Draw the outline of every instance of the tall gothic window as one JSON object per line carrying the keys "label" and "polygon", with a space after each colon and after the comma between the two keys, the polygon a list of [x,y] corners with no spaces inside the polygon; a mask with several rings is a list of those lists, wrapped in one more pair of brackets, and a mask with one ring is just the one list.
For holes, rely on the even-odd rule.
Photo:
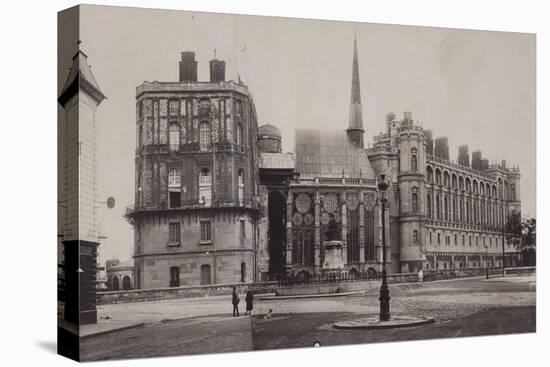
{"label": "tall gothic window", "polygon": [[447,221],[448,221],[449,217],[448,219],[448,201],[447,196],[444,196],[444,220]]}
{"label": "tall gothic window", "polygon": [[200,150],[203,151],[207,151],[209,150],[211,145],[211,141],[210,124],[207,122],[202,122],[200,125],[199,129],[200,133]]}
{"label": "tall gothic window", "polygon": [[515,184],[511,184],[511,199],[515,201],[516,199],[516,188]]}
{"label": "tall gothic window", "polygon": [[243,145],[243,133],[242,124],[240,123],[238,123],[236,127],[237,131],[236,132],[236,145],[240,146]]}
{"label": "tall gothic window", "polygon": [[418,189],[417,187],[413,187],[412,190],[412,212],[416,213],[417,211],[418,213],[418,192],[417,194]]}
{"label": "tall gothic window", "polygon": [[428,218],[432,218],[432,211],[431,194],[429,193],[428,192],[426,200],[427,204],[427,214]]}
{"label": "tall gothic window", "polygon": [[209,168],[202,168],[200,172],[199,179],[199,202],[203,203],[206,207],[211,205],[212,192],[211,191],[212,184],[211,181],[211,174]]}
{"label": "tall gothic window", "polygon": [[179,208],[181,205],[181,177],[180,172],[176,169],[172,169],[169,171],[168,180],[169,202],[169,208]]}
{"label": "tall gothic window", "polygon": [[173,151],[177,151],[179,150],[180,138],[180,132],[178,124],[174,123],[171,123],[169,129],[169,142],[170,150]]}
{"label": "tall gothic window", "polygon": [[417,149],[413,147],[411,150],[411,171],[416,172],[417,170]]}
{"label": "tall gothic window", "polygon": [[440,202],[439,195],[436,195],[436,199],[435,197],[436,203],[436,218],[437,220],[441,220],[441,207]]}
{"label": "tall gothic window", "polygon": [[239,206],[244,206],[244,172],[241,168],[238,173],[238,194]]}

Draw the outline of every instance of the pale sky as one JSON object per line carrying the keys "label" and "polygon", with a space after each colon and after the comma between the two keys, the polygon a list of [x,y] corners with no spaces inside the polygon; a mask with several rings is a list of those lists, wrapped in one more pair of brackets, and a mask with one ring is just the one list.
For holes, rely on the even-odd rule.
{"label": "pale sky", "polygon": [[[401,120],[403,111],[410,110],[414,119],[433,130],[434,137],[449,136],[451,160],[456,160],[458,145],[469,144],[471,152],[479,149],[490,162],[505,159],[509,164],[520,165],[522,210],[524,215],[534,216],[536,212],[535,183],[535,36],[531,34],[463,30],[280,18],[95,6],[83,5],[81,9],[80,40],[97,81],[107,98],[99,107],[96,116],[98,127],[98,176],[100,201],[114,195],[118,203],[114,209],[100,208],[99,215],[101,232],[106,238],[100,248],[101,261],[115,256],[124,261],[131,258],[133,249],[133,232],[123,216],[125,206],[132,204],[134,199],[135,115],[135,87],[145,81],[177,81],[180,51],[196,51],[199,81],[209,78],[208,62],[215,55],[227,63],[226,78],[236,80],[237,72],[252,91],[260,124],[271,123],[282,129],[284,151],[293,151],[295,128],[346,128],[348,121],[354,32],[357,36],[365,142],[370,143],[374,134],[383,131],[385,114],[393,111]],[[59,61],[70,66],[70,55]]]}

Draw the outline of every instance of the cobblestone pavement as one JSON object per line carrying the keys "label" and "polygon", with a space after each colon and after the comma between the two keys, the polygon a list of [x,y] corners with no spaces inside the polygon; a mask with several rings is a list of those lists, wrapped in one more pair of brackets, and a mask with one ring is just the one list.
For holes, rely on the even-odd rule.
{"label": "cobblestone pavement", "polygon": [[435,324],[410,328],[378,331],[337,331],[332,328],[332,322],[341,321],[377,314],[379,306],[377,293],[330,298],[271,300],[259,300],[253,305],[257,314],[262,314],[272,308],[274,317],[270,319],[259,317],[232,317],[230,299],[226,297],[169,300],[165,301],[101,306],[98,311],[101,318],[107,315],[115,320],[134,320],[148,323],[144,328],[115,332],[106,335],[88,337],[81,344],[82,358],[86,360],[239,351],[259,349],[311,346],[316,337],[325,345],[422,339],[429,338],[527,332],[535,332],[535,276],[488,279],[465,279],[417,284],[397,284],[391,286],[391,312],[395,314],[435,317]]}

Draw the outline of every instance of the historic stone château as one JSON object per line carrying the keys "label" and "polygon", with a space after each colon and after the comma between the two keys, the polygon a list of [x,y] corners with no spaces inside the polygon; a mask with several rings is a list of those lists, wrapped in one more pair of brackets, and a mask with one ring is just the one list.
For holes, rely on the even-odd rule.
{"label": "historic stone ch\u00e2teau", "polygon": [[380,272],[382,259],[381,213],[377,190],[377,178],[384,173],[390,182],[386,214],[387,256],[390,272],[415,272],[421,269],[477,268],[502,265],[504,249],[508,265],[517,262],[517,250],[503,240],[503,225],[508,215],[521,210],[519,169],[502,163],[491,165],[477,152],[472,152],[471,163],[467,145],[459,148],[458,164],[450,160],[447,138],[432,139],[432,132],[415,124],[409,111],[400,122],[391,113],[386,116],[387,131],[376,136],[371,148],[364,148],[364,130],[357,47],[354,42],[350,110],[346,130],[296,130],[294,153],[282,153],[282,134],[276,126],[268,124],[259,127],[253,101],[247,87],[240,82],[225,81],[225,61],[210,60],[210,82],[197,81],[197,63],[193,52],[181,53],[179,82],[145,82],[137,88],[136,196],[134,205],[127,214],[135,230],[134,269],[135,288],[152,288],[174,286],[247,282],[275,279],[282,274],[314,275],[320,272],[324,256],[323,243],[328,240],[342,240],[345,268],[348,273]]}

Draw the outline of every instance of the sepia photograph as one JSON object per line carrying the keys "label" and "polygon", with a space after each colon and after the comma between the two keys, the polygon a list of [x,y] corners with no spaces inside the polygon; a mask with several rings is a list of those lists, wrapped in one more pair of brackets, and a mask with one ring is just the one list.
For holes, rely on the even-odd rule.
{"label": "sepia photograph", "polygon": [[57,109],[58,117],[57,218],[58,353],[73,359],[87,361],[317,347],[527,333],[536,333],[536,34],[200,12],[91,5],[79,5],[57,13]]}

